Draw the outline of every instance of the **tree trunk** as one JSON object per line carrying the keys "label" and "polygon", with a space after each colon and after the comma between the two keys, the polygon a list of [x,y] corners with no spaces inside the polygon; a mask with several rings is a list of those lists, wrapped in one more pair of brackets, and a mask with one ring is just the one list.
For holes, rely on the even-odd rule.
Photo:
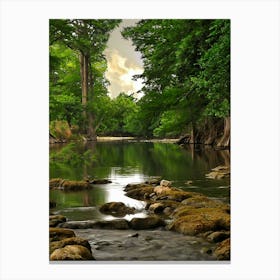
{"label": "tree trunk", "polygon": [[197,130],[195,122],[192,122],[192,124],[191,137],[189,143],[191,144],[195,144],[196,142]]}
{"label": "tree trunk", "polygon": [[226,117],[224,120],[224,130],[222,138],[218,141],[217,146],[218,147],[229,147],[230,145],[230,117]]}
{"label": "tree trunk", "polygon": [[82,97],[82,105],[84,106],[84,110],[83,112],[85,118],[86,116],[86,109],[88,94],[88,66],[87,57],[82,53],[80,53],[80,65],[81,79]]}
{"label": "tree trunk", "polygon": [[[84,122],[84,133],[86,133],[88,138],[91,140],[96,140],[96,135],[94,127],[94,118],[93,113],[87,110],[87,106],[89,99],[89,84],[92,88],[92,80],[90,84],[89,82],[89,71],[90,63],[89,56],[84,54],[81,51],[80,56],[80,66],[81,78],[82,98],[82,104],[84,108],[83,115],[85,121]],[[93,91],[92,94],[93,96]]]}

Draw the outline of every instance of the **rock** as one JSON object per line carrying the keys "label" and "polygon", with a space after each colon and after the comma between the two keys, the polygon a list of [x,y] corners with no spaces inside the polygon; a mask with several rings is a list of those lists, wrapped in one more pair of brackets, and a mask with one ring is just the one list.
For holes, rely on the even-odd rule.
{"label": "rock", "polygon": [[188,185],[192,185],[193,183],[193,181],[192,180],[188,180],[188,182],[187,180],[185,184]]}
{"label": "rock", "polygon": [[219,243],[214,251],[214,254],[218,260],[230,260],[230,238],[228,238],[223,241]]}
{"label": "rock", "polygon": [[160,186],[164,187],[168,187],[171,186],[172,182],[167,180],[161,180],[160,182]]}
{"label": "rock", "polygon": [[66,238],[75,237],[75,233],[72,230],[59,228],[54,228],[50,227],[49,230],[49,232],[50,242],[55,241],[59,241]]}
{"label": "rock", "polygon": [[149,212],[157,214],[162,213],[163,213],[166,208],[168,207],[169,209],[169,211],[171,211],[178,207],[180,204],[180,203],[175,201],[169,200],[165,200],[163,201],[157,202],[150,204],[149,209],[148,207]]}
{"label": "rock", "polygon": [[100,212],[104,214],[111,215],[117,217],[123,217],[128,214],[134,214],[135,212],[135,208],[133,207],[127,207],[124,203],[120,202],[110,202],[102,205],[99,209]]}
{"label": "rock", "polygon": [[61,215],[50,215],[49,218],[49,226],[51,227],[55,227],[59,224],[65,222],[66,222],[66,217]]}
{"label": "rock", "polygon": [[102,221],[76,221],[66,222],[62,224],[61,224],[58,226],[62,228],[81,229],[85,229],[89,228],[98,229],[127,229],[129,228],[128,221],[124,219],[116,219],[107,221],[106,220]]}
{"label": "rock", "polygon": [[133,190],[135,190],[140,188],[151,187],[153,188],[154,186],[151,185],[146,183],[139,183],[137,184],[129,184],[125,186],[124,191],[127,192]]}
{"label": "rock", "polygon": [[172,215],[175,219],[166,227],[171,230],[172,230],[188,235],[195,235],[204,233],[208,231],[229,230],[230,226],[230,216],[225,209],[219,208],[195,208],[188,206],[184,206],[176,209]]}
{"label": "rock", "polygon": [[49,180],[49,185],[50,189],[54,189],[58,188],[60,184],[63,179],[59,178],[54,178]]}
{"label": "rock", "polygon": [[204,207],[211,208],[219,207],[225,205],[221,202],[212,200],[203,195],[196,195],[192,197],[186,199],[181,202],[184,205],[188,205],[196,208],[200,208]]}
{"label": "rock", "polygon": [[66,245],[68,246],[54,250],[52,254],[50,255],[50,259],[51,261],[60,260],[94,260],[94,259],[91,253],[88,248],[85,247],[80,245]]}
{"label": "rock", "polygon": [[54,178],[56,179],[52,179],[49,181],[50,189],[57,189],[67,191],[76,191],[93,188],[89,182],[85,181],[72,181],[64,179],[58,178]]}
{"label": "rock", "polygon": [[229,171],[230,169],[230,167],[228,166],[218,166],[210,170],[215,171]]}
{"label": "rock", "polygon": [[128,236],[129,237],[139,237],[139,233],[135,233]]}
{"label": "rock", "polygon": [[69,222],[65,222],[58,225],[59,228],[63,228],[76,229],[85,229],[92,228],[92,226],[97,222],[91,221],[67,221]]}
{"label": "rock", "polygon": [[148,179],[150,180],[145,181],[146,184],[153,185],[159,185],[161,180],[161,177],[154,177],[152,178]]}
{"label": "rock", "polygon": [[120,230],[129,229],[129,224],[127,220],[123,219],[113,219],[115,220],[105,221],[99,221],[92,224],[91,228],[109,229],[118,229]]}
{"label": "rock", "polygon": [[[173,188],[167,188],[165,186],[163,190],[160,190],[160,188],[158,188],[158,194],[156,198],[156,201],[161,200],[171,200],[175,201],[180,202],[188,198],[193,196],[193,193]],[[157,188],[156,186],[155,190]]]}
{"label": "rock", "polygon": [[228,231],[217,231],[212,233],[207,236],[207,240],[211,242],[220,242],[230,237],[230,232]]}
{"label": "rock", "polygon": [[51,209],[56,207],[56,202],[54,201],[49,201],[49,208]]}
{"label": "rock", "polygon": [[133,218],[129,223],[130,227],[137,230],[154,228],[162,226],[166,225],[165,224],[164,220],[161,219],[161,218],[154,216],[149,216],[151,217],[141,218]]}
{"label": "rock", "polygon": [[152,186],[146,186],[144,187],[139,187],[132,189],[128,190],[126,194],[126,196],[136,199],[141,200],[146,200],[149,195],[154,192],[154,187]]}
{"label": "rock", "polygon": [[205,175],[207,178],[212,179],[222,179],[226,177],[229,177],[230,175],[230,167],[228,166],[219,166],[217,167],[212,169],[212,172],[209,173]]}
{"label": "rock", "polygon": [[88,241],[82,238],[76,237],[70,237],[72,238],[67,238],[60,241],[58,241],[50,242],[50,255],[53,251],[54,253],[54,250],[62,248],[68,245],[80,245],[86,247],[91,253],[91,247]]}
{"label": "rock", "polygon": [[91,184],[108,184],[113,182],[107,179],[94,179],[88,182]]}

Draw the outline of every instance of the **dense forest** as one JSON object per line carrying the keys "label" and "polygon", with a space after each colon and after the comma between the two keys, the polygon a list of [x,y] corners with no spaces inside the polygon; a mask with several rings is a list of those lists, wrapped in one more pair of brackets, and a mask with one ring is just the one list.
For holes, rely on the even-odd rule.
{"label": "dense forest", "polygon": [[97,136],[130,136],[150,138],[164,138],[180,137],[186,135],[185,142],[207,144],[222,147],[229,147],[230,143],[230,20],[219,19],[215,20],[189,20],[173,19],[141,20],[134,26],[125,28],[122,32],[124,39],[131,39],[136,50],[141,53],[145,71],[134,79],[143,78],[144,86],[141,90],[143,96],[140,100],[123,92],[113,99],[108,96],[108,82],[105,77],[107,64],[104,52],[110,33],[120,24],[121,20],[65,20],[50,20],[49,52],[50,56],[49,74],[50,104],[50,134],[57,138],[78,139],[82,136],[90,140],[95,140]]}

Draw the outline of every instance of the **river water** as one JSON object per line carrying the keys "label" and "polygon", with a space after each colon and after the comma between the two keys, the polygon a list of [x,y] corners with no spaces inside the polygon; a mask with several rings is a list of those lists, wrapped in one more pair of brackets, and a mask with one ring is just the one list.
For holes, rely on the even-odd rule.
{"label": "river water", "polygon": [[[203,150],[195,149],[191,146],[188,148],[183,148],[173,143],[131,142],[99,142],[87,144],[75,144],[61,145],[55,144],[50,146],[50,178],[60,178],[72,180],[82,180],[86,178],[106,178],[112,181],[112,183],[103,185],[95,185],[94,189],[77,192],[64,192],[57,190],[50,191],[50,200],[56,202],[57,206],[54,210],[64,215],[70,220],[113,219],[113,217],[103,215],[98,211],[98,207],[106,202],[121,201],[130,206],[139,209],[144,208],[144,203],[124,196],[123,187],[130,183],[137,183],[142,182],[154,176],[160,176],[164,179],[173,181],[172,185],[183,189],[202,193],[210,197],[219,199],[229,203],[230,194],[229,179],[218,180],[208,179],[204,176],[213,168],[219,165],[229,164],[229,151],[216,151],[212,149]],[[128,215],[125,219],[131,219],[134,215]],[[139,213],[135,215],[141,217],[144,213]],[[193,182],[187,185],[187,181]]]}
{"label": "river water", "polygon": [[[204,176],[213,168],[219,165],[229,165],[229,151],[216,151],[212,149],[184,148],[172,143],[144,142],[125,142],[102,142],[83,144],[67,144],[61,145],[55,144],[50,146],[50,178],[61,178],[70,180],[97,179],[107,178],[113,182],[109,184],[96,185],[90,190],[75,192],[66,192],[55,190],[50,190],[50,201],[56,201],[56,207],[50,210],[56,214],[62,214],[70,221],[83,221],[112,220],[116,217],[100,214],[98,207],[106,202],[121,201],[130,207],[134,207],[140,211],[133,215],[127,215],[123,218],[129,220],[135,217],[144,217],[148,214],[144,211],[145,203],[128,197],[124,195],[123,189],[127,184],[143,182],[155,176],[160,176],[164,179],[173,181],[172,185],[187,190],[203,193],[209,197],[221,200],[230,203],[230,183],[229,179],[216,180],[208,179]],[[149,260],[158,261],[210,261],[216,260],[212,255],[205,252],[214,250],[216,245],[198,237],[188,236],[160,229],[135,231],[131,230],[111,230],[83,229],[75,231],[76,235],[87,239],[91,246],[94,257],[100,261],[125,261],[138,260],[145,261]],[[136,232],[139,238],[131,238]],[[192,181],[191,185],[186,183]]]}

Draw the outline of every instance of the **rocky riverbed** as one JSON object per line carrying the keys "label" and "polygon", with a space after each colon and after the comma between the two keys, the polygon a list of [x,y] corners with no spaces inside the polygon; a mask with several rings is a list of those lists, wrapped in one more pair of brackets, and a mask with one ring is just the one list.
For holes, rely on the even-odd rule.
{"label": "rocky riverbed", "polygon": [[[135,213],[135,209],[127,206],[121,202],[112,202],[102,205],[99,210],[104,214],[112,216],[112,220],[91,221],[67,221],[62,215],[50,215],[50,260],[85,260],[108,261],[129,261],[133,260],[142,261],[197,261],[230,260],[230,206],[220,201],[211,199],[199,193],[186,191],[172,187],[172,182],[165,180],[154,179],[140,184],[129,184],[123,189],[127,196],[145,202],[145,218],[134,218],[129,221],[121,217]],[[68,183],[74,191],[75,181]],[[83,186],[82,182],[78,182],[79,188]],[[88,188],[88,183],[83,185]],[[49,184],[53,187],[53,181]]]}

